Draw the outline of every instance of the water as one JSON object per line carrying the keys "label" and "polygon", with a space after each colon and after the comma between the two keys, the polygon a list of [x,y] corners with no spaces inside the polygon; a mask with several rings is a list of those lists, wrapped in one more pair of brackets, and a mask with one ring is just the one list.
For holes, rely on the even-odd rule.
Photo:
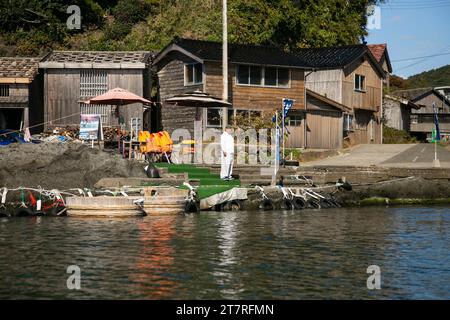
{"label": "water", "polygon": [[[203,213],[199,215],[171,217],[151,217],[131,219],[17,218],[0,220],[0,298],[87,299],[95,298],[116,299],[309,299],[313,298],[352,299],[450,299],[450,208],[402,208],[370,208],[291,212],[257,212]],[[81,269],[81,290],[67,290],[68,265],[78,265]],[[378,265],[381,269],[381,290],[367,290],[368,265]]]}

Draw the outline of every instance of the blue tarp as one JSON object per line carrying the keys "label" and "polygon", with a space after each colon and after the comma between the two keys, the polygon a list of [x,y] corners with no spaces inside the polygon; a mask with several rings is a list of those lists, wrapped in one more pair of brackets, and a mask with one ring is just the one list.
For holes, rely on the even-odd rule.
{"label": "blue tarp", "polygon": [[0,146],[4,146],[17,142],[21,143],[25,143],[25,141],[20,133],[17,132],[12,130],[0,130]]}

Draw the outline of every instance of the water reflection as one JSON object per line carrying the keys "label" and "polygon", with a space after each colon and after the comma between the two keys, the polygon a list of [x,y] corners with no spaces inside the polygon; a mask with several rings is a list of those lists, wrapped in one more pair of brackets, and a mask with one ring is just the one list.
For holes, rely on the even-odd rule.
{"label": "water reflection", "polygon": [[132,274],[131,278],[134,284],[132,291],[136,291],[136,294],[143,296],[149,299],[163,299],[168,298],[173,295],[177,285],[170,273],[174,263],[174,259],[175,251],[171,242],[176,234],[176,223],[177,217],[151,217],[151,224],[147,221],[143,220],[138,223],[140,248],[136,265],[136,271]]}
{"label": "water reflection", "polygon": [[[174,299],[283,299],[344,298],[349,299],[450,298],[450,261],[449,250],[450,210],[446,208],[374,208],[292,212],[226,212],[174,217],[152,217],[116,220],[60,218],[0,219],[0,266],[2,273],[0,280],[0,298],[79,298]],[[69,291],[66,286],[67,266],[77,264],[82,269],[82,291]],[[367,267],[374,264],[380,266],[382,274],[382,290],[370,291],[366,288]]]}

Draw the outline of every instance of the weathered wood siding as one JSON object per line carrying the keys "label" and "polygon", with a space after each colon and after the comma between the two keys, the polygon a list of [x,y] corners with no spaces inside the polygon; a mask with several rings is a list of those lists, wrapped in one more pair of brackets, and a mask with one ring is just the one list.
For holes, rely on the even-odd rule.
{"label": "weathered wood siding", "polygon": [[[75,125],[79,125],[80,119],[80,105],[79,101],[87,98],[80,96],[80,69],[47,69],[45,74],[44,83],[44,111],[46,124],[45,129],[57,126]],[[106,69],[108,77],[108,89],[119,87],[127,90],[141,96],[144,94],[143,70],[129,69]],[[120,111],[124,118],[126,126],[129,129],[131,117],[140,118],[142,123],[143,110],[141,104],[132,104],[134,105],[121,106]],[[109,117],[110,121],[105,125],[115,126],[119,123],[116,117]]]}
{"label": "weathered wood siding", "polygon": [[349,133],[349,137],[351,145],[362,144],[376,144],[381,143],[381,123],[380,119],[372,112],[367,110],[357,109],[354,113],[354,131]]}
{"label": "weathered wood siding", "polygon": [[437,108],[441,111],[445,113],[449,113],[450,112],[449,107],[440,97],[433,93],[430,94],[415,102],[418,105],[422,105],[426,107],[423,107],[418,110],[414,109],[412,113],[434,113],[432,105],[435,103]]}
{"label": "weathered wood siding", "polygon": [[[344,70],[344,74],[342,86],[342,104],[343,104],[354,109],[362,109],[374,111],[379,111],[381,108],[381,97],[382,83],[381,78],[372,65],[367,59],[356,61]],[[360,92],[355,90],[355,76],[356,74],[365,76],[365,92]]]}
{"label": "weathered wood siding", "polygon": [[45,120],[46,124],[45,129],[57,126],[74,125],[79,124],[80,118],[80,109],[78,101],[80,97],[80,71],[76,69],[47,69],[45,77],[45,82],[44,86],[45,90],[44,95]]}
{"label": "weathered wood siding", "polygon": [[[233,104],[233,108],[240,109],[260,110],[273,111],[282,107],[282,98],[288,98],[296,100],[292,109],[304,109],[304,71],[299,69],[290,69],[290,85],[288,88],[266,87],[260,86],[238,85],[236,79],[236,72],[237,68],[236,64],[230,64],[229,69],[229,102]],[[222,97],[223,82],[222,81],[222,65],[218,62],[206,62],[204,70],[206,75],[205,88],[206,92],[220,98]]]}
{"label": "weathered wood siding", "polygon": [[[316,149],[338,149],[342,148],[343,140],[343,112],[315,98],[308,96],[307,105],[307,148]],[[287,147],[300,148],[304,146],[304,120],[302,120],[301,125],[294,127],[289,127],[290,135],[288,139]],[[294,116],[297,113],[293,112]]]}
{"label": "weathered wood siding", "polygon": [[9,84],[9,96],[13,98],[16,97],[27,97],[28,99],[29,93],[29,84],[21,83],[12,83],[14,84]]}
{"label": "weathered wood siding", "polygon": [[[382,127],[380,122],[382,109],[382,77],[376,70],[366,56],[360,60],[353,63],[343,70],[340,69],[317,71],[307,75],[306,80],[306,87],[311,90],[323,95],[340,103],[350,108],[354,116],[354,121],[356,125],[355,131],[349,134],[351,144],[370,143],[381,143],[381,133]],[[357,74],[365,76],[365,92],[359,92],[354,89],[355,74]],[[368,112],[359,112],[356,110],[364,110]]]}
{"label": "weathered wood siding", "polygon": [[342,103],[342,87],[343,71],[339,69],[334,70],[328,70],[316,71],[311,73],[307,72],[305,76],[306,76],[306,88],[309,89],[337,102]]}
{"label": "weathered wood siding", "polygon": [[[157,72],[159,89],[159,100],[161,103],[161,120],[163,129],[167,131],[171,134],[174,130],[179,128],[188,129],[193,137],[194,131],[194,123],[196,112],[196,108],[176,106],[172,104],[168,104],[164,102],[167,99],[177,95],[198,90],[204,91],[204,84],[185,86],[184,79],[184,64],[196,62],[189,57],[177,52],[171,52],[159,63]],[[205,76],[203,76],[203,82],[205,82]]]}

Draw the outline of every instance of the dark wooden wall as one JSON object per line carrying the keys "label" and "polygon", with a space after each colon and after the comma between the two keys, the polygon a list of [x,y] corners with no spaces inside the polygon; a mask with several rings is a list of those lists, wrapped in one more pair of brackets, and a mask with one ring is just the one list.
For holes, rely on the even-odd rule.
{"label": "dark wooden wall", "polygon": [[[79,125],[80,117],[80,89],[80,69],[46,69],[44,77],[44,117],[46,124],[45,130],[57,126],[75,125]],[[139,69],[107,69],[108,79],[108,89],[112,89],[118,87],[125,89],[143,97],[145,92],[144,87],[143,70]],[[132,104],[134,105],[121,106],[120,111],[124,118],[126,127],[129,128],[131,118],[140,118],[142,123],[143,112],[141,104]],[[118,119],[111,117],[111,121],[106,125],[115,126],[118,124]]]}
{"label": "dark wooden wall", "polygon": [[184,79],[184,64],[196,62],[194,60],[178,52],[170,52],[164,59],[159,62],[157,70],[158,80],[159,101],[161,104],[161,115],[162,129],[167,131],[171,134],[176,129],[188,129],[192,136],[194,135],[194,122],[196,113],[196,109],[191,107],[184,107],[165,103],[165,100],[174,96],[181,94],[198,90],[203,91],[205,86],[202,84],[185,86]]}

